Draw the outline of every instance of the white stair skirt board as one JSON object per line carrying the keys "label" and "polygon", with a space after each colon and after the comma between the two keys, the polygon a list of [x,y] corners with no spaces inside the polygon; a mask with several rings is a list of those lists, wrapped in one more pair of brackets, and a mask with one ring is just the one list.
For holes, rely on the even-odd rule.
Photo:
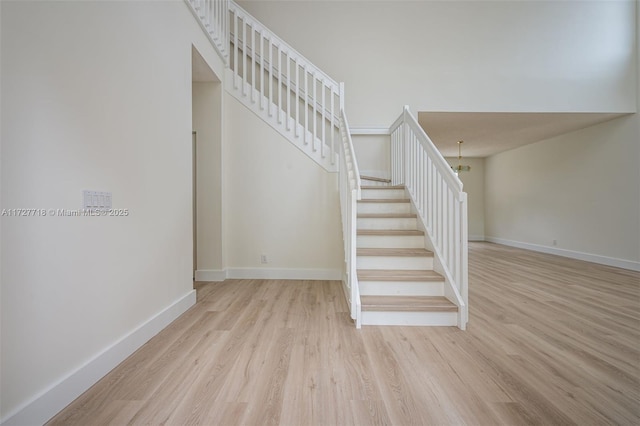
{"label": "white stair skirt board", "polygon": [[389,203],[373,202],[368,202],[367,200],[363,200],[359,202],[358,201],[357,210],[358,213],[403,213],[411,213],[411,206],[409,202],[393,202]]}
{"label": "white stair skirt board", "polygon": [[361,181],[363,185],[370,186],[390,186],[390,183],[383,182],[372,180],[370,180],[365,177],[361,177]]}
{"label": "white stair skirt board", "polygon": [[363,186],[391,186],[391,180],[388,175],[388,173],[367,173],[361,170],[360,177]]}
{"label": "white stair skirt board", "polygon": [[380,311],[362,311],[362,325],[386,325],[409,326],[457,326],[457,312],[412,312]]}
{"label": "white stair skirt board", "polygon": [[397,281],[377,281],[359,280],[359,284],[360,294],[364,296],[371,295],[396,296],[444,296],[444,282],[419,282]]}
{"label": "white stair skirt board", "polygon": [[401,236],[395,235],[357,235],[357,247],[364,248],[376,248],[380,247],[389,248],[424,248],[424,236],[418,235]]}
{"label": "white stair skirt board", "polygon": [[400,188],[386,189],[387,187],[382,187],[374,189],[367,189],[365,188],[361,189],[362,199],[405,199],[406,197],[404,189]]}
{"label": "white stair skirt board", "polygon": [[356,264],[358,269],[366,269],[387,270],[391,269],[400,270],[416,270],[425,269],[429,270],[433,269],[433,257],[411,257],[389,256],[357,256]]}
{"label": "white stair skirt board", "polygon": [[388,218],[379,218],[357,217],[357,229],[374,229],[381,230],[394,229],[413,230],[417,229],[417,218],[400,218],[396,217]]}
{"label": "white stair skirt board", "polygon": [[43,424],[78,397],[119,364],[196,303],[196,291],[192,290],[181,297],[118,340],[85,364],[45,390],[31,401],[14,412],[7,414],[5,418],[1,419],[3,426],[16,425],[30,425]]}
{"label": "white stair skirt board", "polygon": [[[391,181],[391,174],[389,170],[364,169],[359,169],[361,180],[363,176],[365,177],[372,177]],[[350,127],[351,133],[353,136],[353,127]],[[362,185],[368,186],[368,181]]]}

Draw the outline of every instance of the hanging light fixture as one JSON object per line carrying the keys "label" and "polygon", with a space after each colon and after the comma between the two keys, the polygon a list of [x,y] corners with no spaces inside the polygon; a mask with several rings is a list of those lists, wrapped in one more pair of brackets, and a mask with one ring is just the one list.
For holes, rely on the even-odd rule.
{"label": "hanging light fixture", "polygon": [[462,165],[461,163],[462,159],[461,150],[461,146],[464,141],[460,140],[456,143],[458,143],[458,165],[454,167],[453,165],[452,167],[453,171],[457,174],[464,171],[470,171],[471,167],[468,165]]}

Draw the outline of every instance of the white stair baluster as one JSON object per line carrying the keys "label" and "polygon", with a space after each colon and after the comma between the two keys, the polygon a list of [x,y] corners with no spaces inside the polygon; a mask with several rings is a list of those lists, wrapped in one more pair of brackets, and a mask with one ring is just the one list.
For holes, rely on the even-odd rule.
{"label": "white stair baluster", "polygon": [[305,107],[304,114],[304,123],[303,127],[304,135],[304,139],[305,145],[308,144],[307,135],[309,127],[308,123],[309,113],[309,101],[308,78],[308,73],[306,69],[306,65],[303,63],[304,81],[304,109]]}
{"label": "white stair baluster", "polygon": [[282,123],[281,112],[283,108],[282,101],[282,62],[281,60],[282,52],[279,44],[276,48],[278,61],[277,60],[278,65],[277,66],[278,70],[277,83],[278,102],[277,115],[277,121],[279,124]]}
{"label": "white stair baluster", "polygon": [[268,69],[269,95],[268,112],[269,117],[273,116],[272,115],[272,105],[274,100],[273,93],[273,67],[272,48],[273,46],[271,37],[269,38],[267,43],[268,51],[269,64]]}
{"label": "white stair baluster", "polygon": [[300,67],[296,58],[295,62],[296,76],[296,83],[295,106],[296,118],[295,122],[296,126],[295,127],[295,137],[299,137],[299,130],[298,130],[300,123],[300,80],[299,69]]}
{"label": "white stair baluster", "polygon": [[243,42],[243,60],[242,83],[242,95],[246,97],[246,86],[248,82],[247,71],[247,58],[248,54],[247,45],[247,24],[246,19],[243,19],[242,24],[242,28],[243,34],[242,38]]}
{"label": "white stair baluster", "polygon": [[291,61],[288,50],[285,54],[287,67],[286,68],[286,77],[287,81],[286,100],[287,106],[286,123],[286,128],[288,132],[290,129],[291,105]]}
{"label": "white stair baluster", "polygon": [[313,88],[312,92],[313,98],[312,97],[313,105],[313,131],[312,148],[314,152],[317,151],[316,143],[317,137],[317,103],[318,105],[317,98],[317,79],[313,70],[311,73]]}
{"label": "white stair baluster", "polygon": [[261,29],[259,36],[260,36],[260,109],[264,111],[264,105],[266,97],[266,91],[264,82],[265,68],[264,42],[265,37]]}

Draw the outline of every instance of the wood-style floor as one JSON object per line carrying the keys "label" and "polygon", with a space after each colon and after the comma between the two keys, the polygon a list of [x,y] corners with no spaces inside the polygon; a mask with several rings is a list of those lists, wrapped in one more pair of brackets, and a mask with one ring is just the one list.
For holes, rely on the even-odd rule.
{"label": "wood-style floor", "polygon": [[262,425],[272,424],[293,425],[522,425],[640,425],[640,273],[485,243],[470,244],[470,320],[467,332],[452,328],[395,327],[364,327],[359,331],[351,324],[340,282],[232,280],[221,283],[199,283],[197,304],[49,422],[53,425],[145,424]]}

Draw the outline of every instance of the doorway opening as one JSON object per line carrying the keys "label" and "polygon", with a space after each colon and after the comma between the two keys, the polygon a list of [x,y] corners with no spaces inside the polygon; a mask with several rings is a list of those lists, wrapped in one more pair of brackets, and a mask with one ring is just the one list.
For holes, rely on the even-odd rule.
{"label": "doorway opening", "polygon": [[193,281],[214,281],[217,272],[222,270],[222,118],[223,87],[220,80],[197,49],[192,46],[192,136],[191,141],[192,163],[192,188],[193,236]]}

